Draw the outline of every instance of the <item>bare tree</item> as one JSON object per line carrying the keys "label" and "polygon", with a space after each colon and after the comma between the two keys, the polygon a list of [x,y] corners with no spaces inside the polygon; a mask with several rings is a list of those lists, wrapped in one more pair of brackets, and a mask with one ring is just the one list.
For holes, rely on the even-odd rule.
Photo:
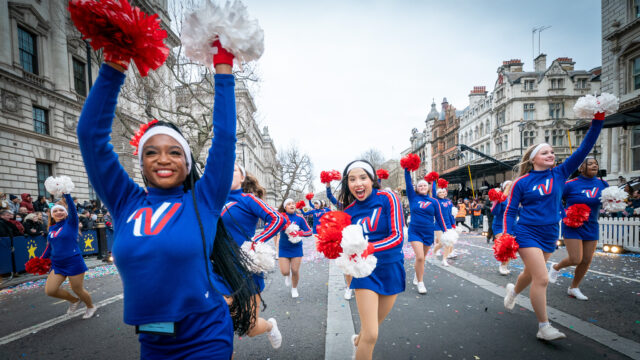
{"label": "bare tree", "polygon": [[375,148],[371,148],[365,152],[360,155],[360,158],[369,161],[374,167],[376,169],[380,168],[385,161],[384,155],[379,150]]}
{"label": "bare tree", "polygon": [[274,174],[276,185],[276,191],[279,203],[290,197],[298,197],[307,190],[311,189],[311,183],[313,179],[313,165],[308,155],[300,152],[296,144],[292,144],[286,149],[279,149],[277,159],[280,167]]}

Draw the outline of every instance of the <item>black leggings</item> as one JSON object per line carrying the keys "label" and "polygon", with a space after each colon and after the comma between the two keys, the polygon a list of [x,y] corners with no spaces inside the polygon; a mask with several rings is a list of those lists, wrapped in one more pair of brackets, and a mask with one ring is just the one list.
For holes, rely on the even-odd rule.
{"label": "black leggings", "polygon": [[456,218],[456,226],[461,225],[467,228],[469,232],[470,230],[471,232],[471,228],[467,225],[466,226],[465,219],[463,218]]}

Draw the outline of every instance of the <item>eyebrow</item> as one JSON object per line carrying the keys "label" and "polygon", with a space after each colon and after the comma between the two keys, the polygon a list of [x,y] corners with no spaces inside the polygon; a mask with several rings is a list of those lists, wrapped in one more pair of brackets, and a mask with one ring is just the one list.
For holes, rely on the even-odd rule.
{"label": "eyebrow", "polygon": [[[145,145],[143,149],[144,152],[144,150],[153,149],[158,149],[158,147],[154,145]],[[182,147],[178,145],[170,145],[169,148],[170,150],[174,149],[178,149],[181,151],[183,151]]]}

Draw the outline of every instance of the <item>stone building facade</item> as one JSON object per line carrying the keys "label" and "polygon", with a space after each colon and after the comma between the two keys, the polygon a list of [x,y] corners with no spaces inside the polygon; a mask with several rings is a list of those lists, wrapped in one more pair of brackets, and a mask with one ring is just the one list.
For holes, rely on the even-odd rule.
{"label": "stone building facade", "polygon": [[433,120],[432,131],[432,169],[442,175],[454,170],[458,167],[458,147],[458,131],[460,123],[460,118],[462,111],[457,110],[454,106],[449,104],[446,98],[444,98],[441,105],[441,110],[437,119]]}

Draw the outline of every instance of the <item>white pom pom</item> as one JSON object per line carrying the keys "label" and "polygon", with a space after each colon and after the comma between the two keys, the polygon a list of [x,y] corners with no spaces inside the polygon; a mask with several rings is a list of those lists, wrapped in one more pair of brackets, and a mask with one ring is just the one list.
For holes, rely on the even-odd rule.
{"label": "white pom pom", "polygon": [[300,230],[299,226],[295,223],[291,223],[285,230],[285,235],[286,233],[288,237],[288,241],[294,244],[296,244],[302,241],[302,237],[298,236],[292,236],[291,233],[293,232],[297,232]]}
{"label": "white pom pom", "polygon": [[454,217],[456,216],[458,212],[458,208],[456,206],[452,206],[452,210],[451,210]]}
{"label": "white pom pom", "polygon": [[342,270],[344,274],[354,276],[352,277],[360,278],[368,276],[372,273],[375,268],[377,264],[377,258],[373,255],[369,255],[365,258],[360,257],[362,256],[357,255],[352,258],[344,253],[343,253],[335,260],[337,266]]}
{"label": "white pom pom", "polygon": [[343,254],[360,254],[366,250],[368,246],[368,242],[363,234],[362,227],[358,225],[349,225],[342,230],[342,239],[340,245],[343,250]]}
{"label": "white pom pom", "polygon": [[45,181],[45,187],[47,191],[57,197],[61,196],[63,194],[70,194],[75,188],[74,184],[71,179],[67,176],[61,176],[59,177],[48,177]]}
{"label": "white pom pom", "polygon": [[211,45],[218,38],[222,47],[234,55],[235,59],[241,62],[247,62],[259,59],[264,51],[264,33],[256,20],[250,20],[245,4],[237,0],[232,3],[228,2],[222,7],[207,0],[202,8],[186,16],[181,36],[181,41],[185,49],[185,55],[194,61],[207,66],[212,65],[212,57],[218,50]]}
{"label": "white pom pom", "polygon": [[624,211],[626,208],[626,204],[625,200],[628,198],[628,193],[622,189],[621,189],[616,186],[610,186],[602,191],[601,200],[602,205],[604,210],[611,213],[616,212]]}
{"label": "white pom pom", "polygon": [[594,114],[598,111],[598,101],[596,97],[590,94],[586,95],[581,97],[577,101],[573,108],[575,114],[578,118],[585,119],[592,119]]}
{"label": "white pom pom", "polygon": [[441,238],[441,241],[444,246],[453,246],[457,241],[459,236],[457,232],[458,231],[456,231],[452,229],[447,229],[444,233]]}
{"label": "white pom pom", "polygon": [[608,93],[603,93],[598,97],[599,107],[599,112],[605,112],[605,114],[610,114],[614,113],[618,110],[619,104],[619,99],[615,95]]}
{"label": "white pom pom", "polygon": [[261,242],[254,243],[250,241],[245,241],[241,247],[241,249],[248,257],[250,264],[250,271],[257,273],[267,272],[273,269],[275,265],[275,250],[270,246]]}

